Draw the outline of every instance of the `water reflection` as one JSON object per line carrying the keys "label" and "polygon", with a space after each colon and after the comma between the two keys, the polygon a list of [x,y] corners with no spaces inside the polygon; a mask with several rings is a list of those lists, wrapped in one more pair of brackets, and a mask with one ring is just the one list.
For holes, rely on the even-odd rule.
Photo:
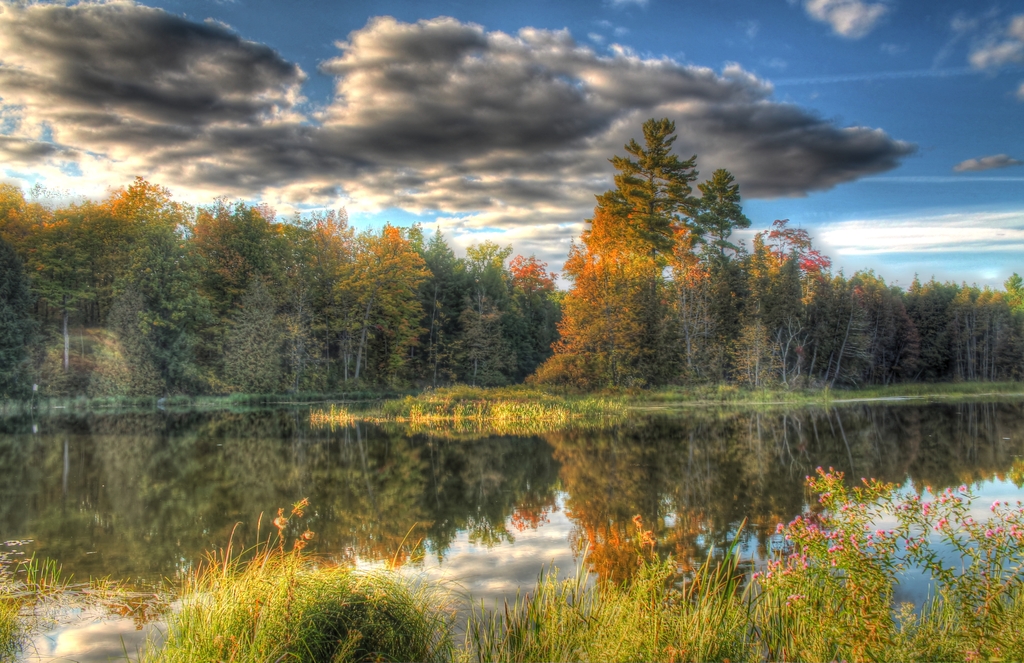
{"label": "water reflection", "polygon": [[[852,479],[868,476],[935,489],[999,477],[1024,486],[1024,407],[1018,402],[915,405],[860,405],[834,409],[810,408],[775,412],[691,410],[672,415],[640,416],[606,430],[571,430],[530,437],[483,437],[414,433],[362,425],[330,430],[311,428],[304,410],[233,413],[163,413],[6,420],[0,423],[0,539],[33,539],[26,551],[57,559],[79,579],[101,576],[153,583],[186,570],[209,549],[223,545],[237,522],[236,546],[253,543],[259,517],[308,495],[314,505],[310,525],[318,534],[315,551],[338,559],[395,560],[421,568],[442,566],[456,552],[490,558],[476,574],[503,588],[557,556],[590,548],[589,564],[604,578],[621,579],[636,565],[629,544],[636,513],[656,532],[661,549],[681,560],[698,560],[722,547],[745,518],[749,546],[763,549],[765,532],[805,508],[804,477],[820,465],[845,470]],[[502,566],[502,555],[516,558],[517,565]]]}

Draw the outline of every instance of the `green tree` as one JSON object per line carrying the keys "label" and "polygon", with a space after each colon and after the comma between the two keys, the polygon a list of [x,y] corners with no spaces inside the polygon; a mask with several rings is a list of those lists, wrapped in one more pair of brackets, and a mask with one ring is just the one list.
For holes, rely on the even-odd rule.
{"label": "green tree", "polygon": [[165,391],[166,387],[154,362],[150,340],[145,333],[145,302],[139,290],[133,286],[127,286],[112,305],[107,322],[107,335],[101,338],[102,345],[96,367],[90,378],[90,392],[96,395],[157,395]]}
{"label": "green tree", "polygon": [[424,317],[420,325],[424,330],[419,343],[420,373],[425,382],[434,387],[455,380],[457,373],[456,344],[461,333],[460,320],[470,281],[465,262],[458,259],[438,229],[425,243],[421,243],[420,253],[428,272],[420,288],[419,298],[424,312]]}
{"label": "green tree", "polygon": [[33,339],[35,326],[31,316],[32,299],[27,276],[22,262],[12,245],[0,238],[0,396],[8,399],[28,394],[29,384],[29,360],[28,349]]}
{"label": "green tree", "polygon": [[614,221],[608,229],[609,239],[617,240],[629,246],[631,250],[655,255],[671,252],[677,240],[676,236],[694,215],[698,207],[698,201],[692,194],[691,184],[699,175],[695,169],[696,155],[684,161],[670,151],[675,139],[675,123],[665,118],[658,120],[652,118],[643,124],[644,146],[631,139],[625,146],[628,157],[615,156],[610,160],[618,172],[614,179],[616,187],[598,197],[598,206],[606,210]]}
{"label": "green tree", "polygon": [[280,389],[282,378],[282,334],[276,323],[276,306],[269,292],[260,279],[254,278],[243,298],[225,342],[224,377],[231,390],[249,393],[274,394]]}
{"label": "green tree", "polygon": [[739,248],[728,240],[735,228],[748,228],[751,222],[743,213],[740,201],[739,185],[735,181],[733,175],[724,169],[717,169],[709,180],[698,185],[701,195],[694,225],[701,240],[709,250],[725,255],[726,251],[738,252]]}
{"label": "green tree", "polygon": [[195,361],[199,331],[210,324],[209,302],[200,293],[200,273],[197,257],[187,237],[187,209],[171,200],[167,190],[141,180],[137,181],[118,195],[118,214],[138,227],[137,239],[127,252],[125,269],[114,290],[120,294],[130,288],[136,288],[144,303],[138,318],[161,381],[169,392],[194,393],[202,388],[204,380]]}
{"label": "green tree", "polygon": [[572,248],[563,273],[574,284],[564,300],[559,330],[561,337],[553,356],[537,375],[556,380],[559,372],[569,371],[577,382],[587,373],[595,373],[584,380],[592,384],[659,384],[677,374],[674,331],[668,323],[665,269],[681,245],[688,246],[692,239],[692,220],[698,205],[690,184],[697,176],[694,157],[683,161],[671,152],[675,128],[672,121],[651,119],[643,124],[644,147],[632,140],[624,147],[630,156],[613,158],[616,187],[598,197],[594,215],[582,237],[582,244]]}
{"label": "green tree", "polygon": [[1005,294],[1008,303],[1013,311],[1020,313],[1024,313],[1024,279],[1015,272],[1004,282]]}

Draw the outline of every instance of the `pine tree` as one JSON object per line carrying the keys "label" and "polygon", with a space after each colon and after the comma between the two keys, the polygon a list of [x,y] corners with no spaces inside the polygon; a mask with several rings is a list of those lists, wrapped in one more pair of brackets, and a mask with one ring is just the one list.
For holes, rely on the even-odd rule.
{"label": "pine tree", "polygon": [[577,382],[586,372],[597,372],[584,379],[590,384],[645,385],[662,383],[676,374],[673,327],[668,324],[665,270],[680,244],[688,244],[692,230],[692,220],[698,205],[690,184],[697,176],[694,157],[683,161],[671,152],[675,128],[672,121],[651,119],[643,124],[644,147],[632,140],[624,147],[630,156],[610,160],[619,172],[615,177],[615,188],[599,196],[590,228],[583,233],[581,245],[573,245],[563,273],[574,285],[563,301],[563,313],[559,328],[561,337],[549,366],[539,371],[539,378],[559,380],[558,371],[565,369]]}
{"label": "pine tree", "polygon": [[253,279],[241,301],[239,308],[225,342],[224,377],[230,389],[234,391],[263,394],[274,393],[280,389],[282,380],[282,335],[276,321],[276,306],[269,292],[260,279]]}
{"label": "pine tree", "polygon": [[730,242],[729,237],[735,228],[749,228],[750,220],[743,214],[740,199],[739,186],[730,172],[724,169],[718,169],[713,174],[711,179],[697,186],[701,193],[695,224],[697,233],[702,236],[702,242],[711,250],[724,255],[727,250],[735,253],[739,251],[738,247]]}
{"label": "pine tree", "polygon": [[28,280],[22,263],[11,244],[0,238],[0,396],[8,399],[29,394],[28,347],[33,339],[35,326],[31,316],[32,300]]}
{"label": "pine tree", "polygon": [[101,336],[101,348],[95,370],[90,378],[89,391],[95,395],[126,395],[130,396],[157,395],[165,392],[166,387],[153,360],[153,354],[150,341],[144,333],[145,325],[144,319],[145,303],[141,293],[134,287],[127,287],[115,300],[108,317],[107,334]]}

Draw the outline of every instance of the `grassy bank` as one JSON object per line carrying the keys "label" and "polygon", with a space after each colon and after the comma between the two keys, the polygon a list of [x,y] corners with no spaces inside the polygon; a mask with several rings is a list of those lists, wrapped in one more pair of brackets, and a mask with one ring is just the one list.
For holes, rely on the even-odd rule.
{"label": "grassy bank", "polygon": [[319,393],[251,394],[205,395],[198,396],[174,395],[165,397],[149,396],[132,397],[128,396],[95,397],[79,396],[55,397],[42,397],[26,400],[0,400],[0,416],[6,416],[30,413],[47,414],[57,414],[71,412],[129,412],[203,410],[241,410],[274,407],[294,406],[338,402],[370,404],[384,400],[404,397],[412,392],[400,390],[364,390]]}
{"label": "grassy bank", "polygon": [[193,663],[197,661],[279,661],[339,663],[350,661],[451,661],[455,655],[450,632],[451,614],[438,594],[428,587],[417,587],[390,573],[359,573],[347,567],[318,565],[300,555],[270,551],[246,562],[230,561],[226,564],[208,564],[190,578],[182,596],[180,609],[169,617],[165,645],[148,650],[141,660],[146,663]]}
{"label": "grassy bank", "polygon": [[949,399],[1024,396],[1024,383],[1016,382],[993,383],[989,382],[959,382],[955,383],[914,383],[856,388],[785,389],[777,387],[762,389],[745,388],[734,385],[707,385],[688,387],[669,387],[647,391],[623,394],[623,398],[633,406],[698,405],[711,403],[724,405],[767,404],[816,404],[839,405],[851,402],[898,400],[936,400]]}
{"label": "grassy bank", "polygon": [[[307,663],[390,660],[445,661],[821,661],[825,660],[978,661],[1024,661],[1024,509],[1019,503],[992,503],[987,521],[974,520],[978,510],[966,486],[923,497],[870,480],[851,490],[841,473],[821,470],[807,482],[813,508],[787,525],[779,524],[765,563],[755,570],[732,549],[716,551],[694,572],[654,553],[655,538],[637,515],[632,526],[635,572],[624,583],[592,582],[585,569],[562,581],[553,570],[542,575],[536,588],[505,606],[471,608],[462,647],[453,639],[454,603],[441,586],[430,586],[386,570],[360,571],[301,554],[301,549],[313,535],[300,524],[306,500],[275,520],[282,542],[231,556],[212,557],[190,574],[177,597],[178,609],[168,616],[165,643],[143,652],[143,663],[181,663],[197,661],[294,661]],[[924,568],[935,581],[933,597],[922,606],[896,605],[895,588],[904,571]],[[20,627],[15,623],[7,651],[15,651]],[[875,529],[883,520],[891,529]]]}
{"label": "grassy bank", "polygon": [[[42,397],[22,401],[9,399],[0,401],[0,417],[25,413],[56,414],[72,412],[126,412],[202,410],[243,410],[273,407],[335,404],[335,410],[358,414],[359,418],[429,425],[475,422],[549,421],[555,423],[602,416],[619,417],[629,408],[705,405],[783,405],[826,404],[831,405],[874,400],[918,400],[1024,396],[1024,383],[961,382],[957,383],[914,383],[879,387],[822,389],[786,389],[778,387],[753,389],[726,384],[664,387],[655,389],[606,389],[591,394],[553,388],[523,385],[507,387],[484,388],[461,385],[428,390],[372,389],[320,393],[145,396],[88,397],[84,396]],[[319,409],[324,414],[329,413],[330,407]]]}
{"label": "grassy bank", "polygon": [[[462,648],[452,643],[452,604],[438,591],[385,571],[367,573],[321,563],[280,547],[268,548],[244,562],[213,560],[190,577],[178,611],[169,620],[167,644],[146,654],[146,663],[207,660],[323,662],[381,660],[463,661],[821,661],[825,660],[978,661],[1024,660],[1024,506],[994,503],[988,522],[975,522],[968,488],[949,490],[924,502],[915,494],[899,492],[895,486],[869,482],[851,491],[840,473],[822,471],[808,483],[818,500],[815,510],[777,529],[775,551],[757,573],[739,559],[736,547],[709,558],[696,572],[683,572],[671,559],[661,560],[654,551],[654,538],[637,516],[634,520],[635,573],[623,584],[591,582],[585,571],[561,581],[554,570],[542,575],[536,588],[505,606],[472,608]],[[911,567],[928,569],[937,583],[933,599],[918,608],[893,602],[899,576]],[[891,530],[873,529],[882,518],[893,524]]]}
{"label": "grassy bank", "polygon": [[613,422],[625,417],[627,409],[621,398],[617,399],[591,395],[557,393],[526,386],[487,389],[463,386],[424,391],[420,395],[384,401],[380,406],[360,411],[336,406],[311,411],[311,422],[315,425],[344,425],[357,420],[381,424],[403,424],[414,430],[460,432],[486,432],[499,435],[537,433],[588,422]]}

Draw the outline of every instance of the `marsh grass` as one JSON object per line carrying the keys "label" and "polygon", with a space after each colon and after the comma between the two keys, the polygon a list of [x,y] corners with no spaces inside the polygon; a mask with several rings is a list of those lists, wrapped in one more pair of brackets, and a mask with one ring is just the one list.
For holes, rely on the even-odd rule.
{"label": "marsh grass", "polygon": [[699,385],[688,387],[668,387],[641,392],[624,392],[621,397],[632,405],[656,405],[660,404],[695,405],[710,403],[727,405],[762,404],[817,404],[840,405],[844,403],[877,400],[903,400],[946,399],[1024,396],[1024,384],[1017,382],[950,382],[946,383],[909,383],[886,386],[872,386],[853,388],[801,388],[787,389],[779,386],[762,389],[752,389],[729,384]]}
{"label": "marsh grass", "polygon": [[233,561],[224,565],[208,565],[190,577],[180,600],[180,609],[169,617],[164,645],[145,654],[142,660],[163,663],[206,661],[289,661],[337,663],[344,661],[384,660],[399,661],[439,661],[452,659],[449,612],[435,591],[423,585],[413,585],[387,572],[358,572],[346,567],[317,564],[301,555],[274,553],[245,562]]}
{"label": "marsh grass", "polygon": [[20,647],[21,629],[18,621],[20,608],[17,602],[9,597],[0,595],[0,662],[13,661]]}
{"label": "marsh grass", "polygon": [[450,661],[454,654],[451,633],[454,615],[446,597],[437,588],[410,581],[390,571],[363,571],[323,561],[302,553],[315,534],[302,525],[309,500],[296,501],[287,517],[281,508],[272,523],[277,529],[276,543],[269,540],[232,557],[230,540],[223,552],[212,555],[187,577],[178,602],[179,608],[169,616],[163,646],[149,646],[141,659],[142,663],[191,663],[195,661],[340,663],[350,661]]}
{"label": "marsh grass", "polygon": [[314,426],[343,425],[359,420],[379,424],[403,424],[418,432],[483,433],[502,435],[527,435],[551,431],[584,422],[612,423],[623,419],[628,411],[621,401],[596,396],[560,394],[532,387],[522,386],[489,389],[463,386],[424,391],[419,395],[385,401],[377,408],[360,412],[332,405],[330,410],[312,410],[310,420]]}
{"label": "marsh grass", "polygon": [[[777,529],[776,535],[789,544],[788,552],[775,555],[762,570],[749,576],[741,570],[735,545],[720,559],[710,558],[692,574],[677,573],[676,566],[653,555],[653,535],[637,523],[635,576],[622,585],[590,582],[584,569],[573,579],[559,581],[554,571],[542,575],[535,591],[495,610],[475,609],[470,619],[464,656],[474,661],[714,661],[735,660],[766,661],[1017,661],[1024,660],[1024,512],[1021,504],[994,503],[990,520],[978,522],[971,517],[969,489],[947,490],[928,504],[887,484],[869,481],[850,491],[841,473],[821,471],[808,484],[822,506]],[[929,570],[936,584],[933,597],[921,607],[894,604],[894,592],[901,573],[911,568]],[[880,518],[898,523],[891,531],[874,528]],[[950,547],[960,559],[949,563]]]}
{"label": "marsh grass", "polygon": [[582,565],[574,578],[559,581],[556,568],[541,574],[535,591],[497,609],[475,608],[470,617],[464,656],[473,661],[701,661],[744,660],[749,652],[748,606],[743,597],[742,575],[734,548],[719,562],[710,558],[693,576],[680,576],[671,561],[659,560],[653,553],[653,537],[638,527],[638,572],[624,585],[593,581]]}
{"label": "marsh grass", "polygon": [[47,621],[55,606],[63,602],[68,594],[71,579],[63,577],[59,566],[54,561],[32,558],[12,560],[9,556],[0,555],[0,661],[4,662],[16,660],[32,629]]}

